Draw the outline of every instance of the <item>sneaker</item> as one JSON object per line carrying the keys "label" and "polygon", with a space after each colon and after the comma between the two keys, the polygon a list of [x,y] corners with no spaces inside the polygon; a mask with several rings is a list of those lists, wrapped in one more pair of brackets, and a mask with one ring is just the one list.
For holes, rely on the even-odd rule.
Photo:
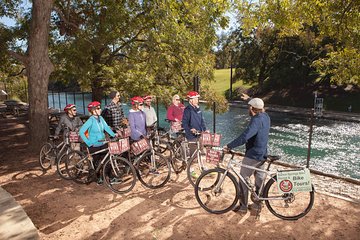
{"label": "sneaker", "polygon": [[192,176],[190,177],[197,178],[199,177],[197,173],[194,171],[192,171],[190,175]]}
{"label": "sneaker", "polygon": [[249,209],[247,207],[242,205],[239,205],[235,207],[232,211],[234,212],[243,213],[243,214],[247,213],[247,209]]}
{"label": "sneaker", "polygon": [[117,184],[121,182],[121,180],[115,177],[114,177],[110,179],[110,184]]}
{"label": "sneaker", "polygon": [[103,181],[102,177],[99,177],[97,180],[97,184],[100,185],[104,184],[103,183]]}

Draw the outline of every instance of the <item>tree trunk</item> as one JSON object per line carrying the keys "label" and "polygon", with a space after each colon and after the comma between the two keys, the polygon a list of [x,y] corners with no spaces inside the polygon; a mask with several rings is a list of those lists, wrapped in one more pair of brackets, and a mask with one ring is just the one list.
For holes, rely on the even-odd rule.
{"label": "tree trunk", "polygon": [[54,2],[53,0],[33,0],[32,12],[31,13],[30,31],[28,44],[27,69],[27,74],[29,85],[28,91],[29,93],[29,117],[30,139],[29,146],[32,151],[39,151],[40,147],[47,139],[49,133],[48,112],[48,85],[49,77],[54,68],[49,58],[48,47],[50,17]]}
{"label": "tree trunk", "polygon": [[104,94],[104,87],[102,86],[103,78],[98,76],[92,80],[92,87],[91,85],[92,91],[92,99],[93,101],[97,101],[101,102],[102,99]]}

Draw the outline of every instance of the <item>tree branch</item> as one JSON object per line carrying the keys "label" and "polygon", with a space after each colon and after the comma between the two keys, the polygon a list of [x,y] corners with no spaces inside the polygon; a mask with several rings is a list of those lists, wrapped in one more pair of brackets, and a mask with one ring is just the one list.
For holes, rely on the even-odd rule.
{"label": "tree branch", "polygon": [[68,20],[63,13],[61,9],[55,6],[53,8],[55,12],[59,15],[60,20],[64,22],[67,25],[71,26],[75,29],[79,29],[79,26],[76,24]]}
{"label": "tree branch", "polygon": [[28,62],[28,60],[27,56],[23,55],[13,51],[8,50],[7,52],[8,52],[10,56],[11,56],[15,59],[19,61],[24,65],[27,66]]}

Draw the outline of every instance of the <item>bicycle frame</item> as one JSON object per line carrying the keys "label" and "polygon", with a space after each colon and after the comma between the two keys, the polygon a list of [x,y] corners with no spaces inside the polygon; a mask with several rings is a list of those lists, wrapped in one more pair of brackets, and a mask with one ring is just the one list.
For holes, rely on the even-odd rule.
{"label": "bicycle frame", "polygon": [[[225,173],[221,178],[219,182],[220,185],[224,180],[226,175],[229,171],[232,171],[240,180],[246,187],[254,196],[257,201],[269,200],[270,198],[266,198],[260,197],[265,185],[265,183],[268,178],[268,176],[274,180],[273,176],[275,176],[277,172],[273,171],[265,170],[255,167],[240,163],[233,159],[233,155],[232,157],[228,163],[226,169],[225,168]],[[243,167],[254,170],[260,172],[265,173],[266,176],[263,179],[259,190],[259,194],[256,193],[252,187],[234,168],[234,166],[239,168]],[[283,200],[284,199],[280,196],[278,200]],[[278,198],[271,198],[272,201],[273,200],[277,200],[277,199]],[[270,163],[268,163],[268,168],[270,167]]]}

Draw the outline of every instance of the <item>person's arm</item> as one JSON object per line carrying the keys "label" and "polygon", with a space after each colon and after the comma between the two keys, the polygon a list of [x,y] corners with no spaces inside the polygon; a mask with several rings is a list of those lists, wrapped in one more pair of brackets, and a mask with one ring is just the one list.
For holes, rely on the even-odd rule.
{"label": "person's arm", "polygon": [[258,130],[258,122],[256,119],[252,118],[248,126],[240,136],[228,144],[226,146],[231,149],[242,145],[246,143],[250,138],[257,134]]}
{"label": "person's arm", "polygon": [[142,134],[136,129],[135,122],[135,117],[133,113],[129,113],[128,118],[131,131],[132,136],[134,139],[132,140],[138,139]]}
{"label": "person's arm", "polygon": [[89,147],[91,147],[89,139],[85,136],[85,132],[91,127],[92,123],[92,118],[89,118],[82,126],[79,131],[79,134],[82,139],[86,144]]}
{"label": "person's arm", "polygon": [[103,118],[103,117],[100,116],[100,120],[104,126],[104,130],[112,137],[115,137],[115,134]]}
{"label": "person's arm", "polygon": [[61,130],[62,129],[65,122],[65,120],[64,116],[61,116],[57,127],[56,126],[55,134],[56,138],[58,136]]}

